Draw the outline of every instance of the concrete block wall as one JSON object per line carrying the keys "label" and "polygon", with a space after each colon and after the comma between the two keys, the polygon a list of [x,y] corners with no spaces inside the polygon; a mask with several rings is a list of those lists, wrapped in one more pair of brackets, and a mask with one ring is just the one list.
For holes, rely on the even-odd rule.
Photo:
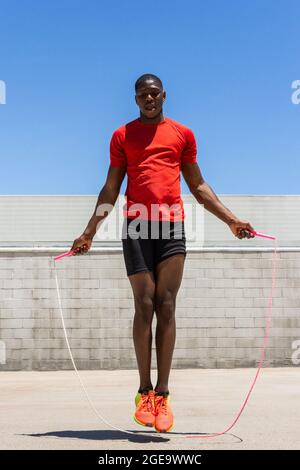
{"label": "concrete block wall", "polygon": [[[272,272],[272,252],[263,249],[251,250],[232,250],[228,248],[223,250],[210,249],[188,250],[182,284],[177,297],[177,334],[173,362],[173,368],[215,368],[254,367],[258,365],[263,340]],[[137,368],[132,335],[134,308],[131,287],[126,274],[121,248],[101,249],[97,248],[80,257],[65,258],[56,264],[66,326],[75,360],[79,369]],[[0,370],[39,370],[72,369],[64,336],[59,312],[52,259],[58,251],[16,251],[3,249],[0,253]],[[278,249],[277,276],[269,343],[264,362],[265,366],[293,366],[292,358],[296,341],[300,341],[300,252]],[[154,338],[156,321],[154,315],[152,367],[156,367],[155,343]]]}

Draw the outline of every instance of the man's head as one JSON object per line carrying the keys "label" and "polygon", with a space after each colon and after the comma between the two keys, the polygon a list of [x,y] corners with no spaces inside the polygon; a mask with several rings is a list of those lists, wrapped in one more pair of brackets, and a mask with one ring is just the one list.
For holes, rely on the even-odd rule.
{"label": "man's head", "polygon": [[164,91],[162,82],[161,82],[160,78],[155,75],[151,74],[144,74],[138,78],[135,84],[135,91],[136,93],[135,98],[136,102],[140,109],[141,113],[151,120],[161,113],[164,100],[166,96],[166,92]]}

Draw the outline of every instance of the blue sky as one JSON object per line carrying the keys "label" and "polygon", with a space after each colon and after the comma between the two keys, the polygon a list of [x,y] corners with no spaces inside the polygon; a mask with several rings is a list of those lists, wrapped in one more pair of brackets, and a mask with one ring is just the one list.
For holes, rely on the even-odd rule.
{"label": "blue sky", "polygon": [[[190,127],[195,132],[198,148],[198,163],[207,182],[220,194],[299,194],[300,154],[299,128],[300,120],[300,106],[292,103],[292,82],[300,79],[299,30],[300,3],[293,0],[217,0],[213,2],[200,0],[131,1],[97,0],[0,0],[0,79],[6,83],[6,104],[0,106],[0,194],[98,194],[105,181],[109,163],[109,143],[113,130],[140,115],[134,99],[134,82],[141,74],[149,72],[161,76],[167,95],[164,114]],[[182,178],[182,190],[185,194],[188,190]],[[127,187],[125,179],[120,192]]]}

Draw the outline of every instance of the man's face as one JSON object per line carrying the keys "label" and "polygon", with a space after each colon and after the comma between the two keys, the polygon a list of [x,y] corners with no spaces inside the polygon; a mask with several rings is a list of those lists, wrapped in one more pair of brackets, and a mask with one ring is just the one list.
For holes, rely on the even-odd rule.
{"label": "man's face", "polygon": [[161,111],[166,94],[162,89],[157,82],[151,80],[147,80],[139,87],[136,93],[135,98],[136,102],[139,107],[142,114],[149,118],[153,118],[157,116]]}

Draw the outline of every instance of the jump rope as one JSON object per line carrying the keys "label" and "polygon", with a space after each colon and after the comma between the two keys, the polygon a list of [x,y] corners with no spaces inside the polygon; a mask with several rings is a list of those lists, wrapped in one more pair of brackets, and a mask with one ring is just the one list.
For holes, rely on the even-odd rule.
{"label": "jump rope", "polygon": [[[259,364],[250,388],[242,405],[236,417],[230,425],[224,431],[216,433],[209,433],[198,435],[186,435],[182,437],[178,439],[189,438],[212,438],[226,434],[233,428],[241,416],[244,410],[256,383],[264,360],[266,348],[268,343],[270,322],[272,317],[272,311],[273,297],[275,285],[276,274],[277,246],[276,237],[249,230],[253,235],[268,239],[274,240],[274,250],[272,258],[272,280],[266,316],[265,331]],[[63,258],[74,254],[76,250],[69,250],[69,251],[53,258],[52,258],[54,269],[55,278],[59,309],[65,338],[71,361],[76,374],[82,389],[92,410],[101,421],[111,428],[131,435],[137,436],[136,432],[129,431],[113,425],[103,417],[101,413],[97,410],[88,393],[76,366],[73,356],[66,330],[58,281],[56,266],[55,262]],[[170,434],[155,432],[155,436],[162,434],[168,438]],[[147,434],[138,434],[141,436],[145,436],[149,437],[149,433]]]}

